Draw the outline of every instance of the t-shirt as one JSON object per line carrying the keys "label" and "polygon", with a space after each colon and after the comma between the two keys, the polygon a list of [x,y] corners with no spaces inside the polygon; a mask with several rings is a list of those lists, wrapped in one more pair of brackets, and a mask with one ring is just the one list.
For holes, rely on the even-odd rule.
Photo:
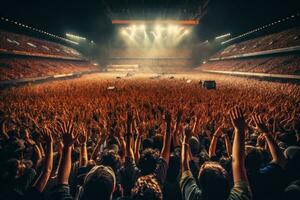
{"label": "t-shirt", "polygon": [[[134,184],[139,177],[141,176],[141,172],[133,160],[128,157],[126,157],[123,169],[120,172],[121,180],[125,195],[129,195],[132,188],[133,188]],[[167,167],[167,162],[161,157],[160,157],[157,164],[156,168],[154,172],[154,176],[158,182],[161,186],[163,185],[166,178],[168,166]]]}
{"label": "t-shirt", "polygon": [[[191,172],[192,171],[186,170],[188,171],[183,172],[180,181],[180,188],[184,199],[187,200],[200,200],[204,199],[202,190],[199,188]],[[232,189],[227,199],[228,200],[250,200],[251,198],[251,194],[249,185],[245,182],[241,181],[241,182],[236,183]]]}
{"label": "t-shirt", "polygon": [[274,163],[270,163],[263,168],[255,172],[248,172],[248,176],[249,182],[251,186],[253,195],[253,198],[259,200],[270,199],[274,200],[278,199],[282,199],[283,191],[286,185],[286,178],[284,170],[278,165]]}
{"label": "t-shirt", "polygon": [[53,200],[71,200],[73,199],[70,193],[70,189],[69,185],[59,184],[61,185],[57,185],[53,188],[51,193],[50,194],[50,199]]}

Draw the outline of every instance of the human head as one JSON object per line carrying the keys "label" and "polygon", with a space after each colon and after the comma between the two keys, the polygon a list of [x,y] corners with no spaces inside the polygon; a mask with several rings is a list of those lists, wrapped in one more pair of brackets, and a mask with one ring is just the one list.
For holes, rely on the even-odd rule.
{"label": "human head", "polygon": [[218,200],[227,199],[230,192],[230,187],[228,174],[226,171],[219,163],[215,162],[205,162],[201,167],[199,172],[198,181],[199,179],[199,184],[203,192],[205,199],[209,199],[210,200],[214,199]]}
{"label": "human head", "polygon": [[299,173],[300,165],[300,147],[296,146],[290,146],[292,147],[288,147],[284,152],[284,154],[287,159],[287,164],[286,169],[291,178],[295,180],[300,179],[300,171]]}
{"label": "human head", "polygon": [[161,135],[154,135],[156,136],[152,137],[153,143],[154,144],[152,144],[154,149],[156,149],[161,150],[163,145],[163,136]]}
{"label": "human head", "polygon": [[245,160],[245,166],[248,172],[249,171],[254,171],[252,172],[259,170],[263,162],[263,157],[260,150],[257,148],[253,146],[249,145],[248,144],[245,148],[245,155],[246,153]]}
{"label": "human head", "polygon": [[135,184],[134,189],[133,187],[132,192],[131,199],[134,200],[150,200],[148,199],[155,200],[162,200],[162,191],[158,183],[154,177],[152,176],[154,175],[146,175],[148,176],[143,176],[138,179]]}
{"label": "human head", "polygon": [[121,164],[121,160],[119,155],[113,150],[105,149],[102,154],[100,158],[99,164],[102,165],[110,167],[114,170],[115,174],[119,168]]}
{"label": "human head", "polygon": [[196,137],[192,136],[189,140],[189,143],[192,155],[196,155],[200,153],[200,145],[199,141]]}
{"label": "human head", "polygon": [[141,171],[142,175],[148,175],[154,173],[159,156],[159,152],[157,150],[151,149],[150,148],[143,151],[140,157],[139,162],[138,164]]}
{"label": "human head", "polygon": [[297,140],[296,133],[292,132],[287,132],[282,133],[278,134],[278,135],[277,139],[285,144],[286,144],[287,147],[297,145]]}
{"label": "human head", "polygon": [[111,168],[101,165],[92,168],[89,173],[85,177],[83,185],[80,190],[81,190],[79,195],[81,200],[91,200],[95,199],[100,200],[110,200],[115,189],[116,185],[116,179],[115,174]]}

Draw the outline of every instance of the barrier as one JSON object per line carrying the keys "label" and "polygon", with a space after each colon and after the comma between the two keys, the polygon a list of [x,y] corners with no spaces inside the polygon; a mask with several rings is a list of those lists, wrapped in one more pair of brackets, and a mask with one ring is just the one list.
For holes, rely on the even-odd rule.
{"label": "barrier", "polygon": [[139,70],[139,65],[135,64],[131,65],[108,65],[106,69],[107,72],[135,72]]}

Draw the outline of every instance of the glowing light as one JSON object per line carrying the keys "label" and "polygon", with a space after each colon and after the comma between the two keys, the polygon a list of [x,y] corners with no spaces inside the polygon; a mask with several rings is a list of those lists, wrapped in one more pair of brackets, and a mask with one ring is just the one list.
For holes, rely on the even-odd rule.
{"label": "glowing light", "polygon": [[218,36],[215,38],[216,40],[221,39],[227,37],[231,35],[232,34],[228,33],[223,35]]}
{"label": "glowing light", "polygon": [[168,32],[170,33],[174,33],[178,31],[178,26],[170,25],[168,27]]}
{"label": "glowing light", "polygon": [[144,24],[143,24],[139,26],[139,29],[142,31],[144,31],[146,27]]}
{"label": "glowing light", "polygon": [[190,33],[190,31],[186,29],[184,32],[184,35],[186,35]]}
{"label": "glowing light", "polygon": [[136,25],[133,25],[130,27],[132,31],[135,31],[137,27]]}
{"label": "glowing light", "polygon": [[156,31],[159,31],[163,28],[159,25],[156,25],[155,28]]}
{"label": "glowing light", "polygon": [[87,40],[85,39],[87,38],[83,37],[69,33],[66,33],[66,36],[72,39],[81,40]]}
{"label": "glowing light", "polygon": [[124,29],[126,28],[122,28],[120,31],[121,34],[126,35],[127,33],[128,32]]}

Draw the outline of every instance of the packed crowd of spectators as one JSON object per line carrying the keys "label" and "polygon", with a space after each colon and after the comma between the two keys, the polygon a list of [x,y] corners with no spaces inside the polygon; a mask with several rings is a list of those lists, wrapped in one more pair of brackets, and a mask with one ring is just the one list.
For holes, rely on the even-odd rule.
{"label": "packed crowd of spectators", "polygon": [[28,78],[33,78],[47,76],[72,73],[89,71],[98,69],[97,67],[88,62],[71,61],[61,60],[30,58],[0,58],[0,81],[9,80]]}
{"label": "packed crowd of spectators", "polygon": [[229,46],[223,50],[219,52],[213,56],[214,58],[231,56],[249,53],[251,53],[269,50],[284,48],[298,46],[300,45],[300,28],[296,27],[291,29],[276,33],[265,36],[260,37],[235,44]]}
{"label": "packed crowd of spectators", "polygon": [[217,200],[228,199],[233,200],[298,199],[300,184],[300,149],[299,145],[300,117],[300,88],[296,85],[262,82],[238,78],[208,75],[199,78],[215,79],[219,85],[217,90],[207,90],[200,88],[197,82],[193,80],[188,83],[183,79],[174,79],[152,80],[144,78],[114,79],[94,75],[77,80],[63,81],[0,91],[0,100],[1,139],[0,144],[0,199],[80,199],[84,200],[97,199],[105,200],[116,199],[147,200],[189,200],[198,199]]}
{"label": "packed crowd of spectators", "polygon": [[74,49],[65,46],[60,44],[35,38],[23,35],[8,32],[0,30],[0,52],[2,51],[25,55],[27,54],[32,55],[39,55],[50,56],[78,58],[82,58],[82,56],[79,52]]}
{"label": "packed crowd of spectators", "polygon": [[201,65],[201,69],[208,70],[217,70],[226,71],[245,72],[262,73],[279,74],[300,74],[300,59],[299,55],[290,55],[288,56],[263,57],[258,58],[254,58],[236,59],[220,61],[208,62],[203,65]]}

